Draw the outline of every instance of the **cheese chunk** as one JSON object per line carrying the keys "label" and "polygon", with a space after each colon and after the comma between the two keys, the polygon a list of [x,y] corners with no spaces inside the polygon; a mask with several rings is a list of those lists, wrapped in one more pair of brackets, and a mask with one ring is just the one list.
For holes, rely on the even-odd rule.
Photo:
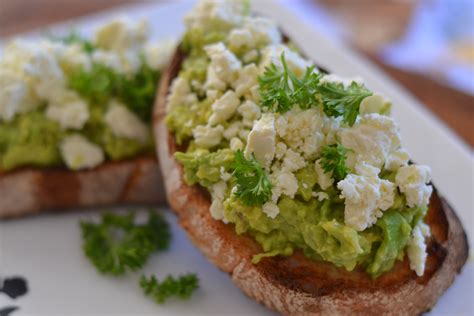
{"label": "cheese chunk", "polygon": [[407,203],[407,206],[412,207],[427,205],[432,192],[432,186],[427,184],[431,179],[431,170],[428,166],[420,165],[410,165],[399,168],[396,175],[395,181],[401,192],[405,194]]}
{"label": "cheese chunk", "polygon": [[25,78],[8,69],[4,69],[0,68],[0,121],[10,121],[14,118],[16,114],[27,112],[34,109],[40,105],[39,101]]}
{"label": "cheese chunk", "polygon": [[73,170],[90,169],[95,167],[101,164],[104,160],[104,154],[101,148],[97,145],[89,141],[84,137],[80,135],[72,135],[64,138],[60,145],[60,150],[62,157],[68,168]]}
{"label": "cheese chunk", "polygon": [[104,119],[106,123],[111,129],[113,134],[118,137],[122,137],[130,139],[135,140],[141,143],[146,143],[149,139],[149,130],[147,125],[142,121],[132,112],[125,106],[115,101],[111,101],[109,105],[108,109],[105,115]]}
{"label": "cheese chunk", "polygon": [[429,226],[421,222],[419,222],[412,231],[411,237],[408,243],[407,248],[407,253],[410,263],[410,268],[415,271],[418,276],[422,276],[424,273],[426,262],[427,257],[425,237],[429,235]]}
{"label": "cheese chunk", "polygon": [[227,120],[232,117],[240,103],[240,100],[235,93],[231,89],[213,103],[211,107],[212,111],[211,115],[209,119],[209,124],[214,125],[225,122]]}
{"label": "cheese chunk", "polygon": [[256,159],[264,166],[268,167],[273,159],[275,152],[275,136],[276,136],[274,120],[274,114],[263,114],[260,120],[256,121],[253,127],[248,136],[247,141],[247,145],[245,149],[245,154],[248,158],[252,152],[254,154]]}
{"label": "cheese chunk", "polygon": [[223,137],[223,133],[224,129],[222,125],[218,125],[214,127],[207,125],[200,125],[195,127],[192,132],[196,145],[203,148],[210,148],[219,145]]}
{"label": "cheese chunk", "polygon": [[124,51],[132,49],[136,49],[143,46],[148,36],[149,30],[148,24],[146,20],[140,20],[136,22],[126,18],[117,18],[97,29],[94,40],[97,46],[103,49],[119,51]]}
{"label": "cheese chunk", "polygon": [[279,208],[276,203],[270,202],[266,202],[262,207],[262,211],[270,218],[274,219],[279,213],[280,212]]}
{"label": "cheese chunk", "polygon": [[238,75],[238,71],[240,70],[241,66],[241,62],[232,52],[228,50],[222,42],[206,46],[205,45],[205,50],[211,61],[208,68],[208,77],[205,86],[206,89],[213,88],[222,90],[222,83],[226,83],[229,84],[235,81]]}
{"label": "cheese chunk", "polygon": [[64,129],[82,129],[82,128],[89,118],[89,113],[88,106],[82,99],[78,99],[66,103],[50,104],[47,108],[45,113],[46,117],[59,123],[60,126]]}
{"label": "cheese chunk", "polygon": [[261,111],[259,106],[254,103],[253,101],[248,100],[244,102],[243,102],[238,109],[238,113],[241,114],[242,118],[242,122],[244,126],[248,127],[252,127],[255,121],[255,120],[259,119],[261,115]]}
{"label": "cheese chunk", "polygon": [[366,164],[363,164],[356,167],[357,172],[361,175],[351,174],[347,175],[346,178],[338,182],[337,186],[341,191],[341,198],[345,199],[344,221],[346,225],[353,228],[358,231],[362,231],[371,226],[383,215],[382,211],[385,211],[393,205],[394,199],[395,185],[389,181],[378,178],[379,169]]}

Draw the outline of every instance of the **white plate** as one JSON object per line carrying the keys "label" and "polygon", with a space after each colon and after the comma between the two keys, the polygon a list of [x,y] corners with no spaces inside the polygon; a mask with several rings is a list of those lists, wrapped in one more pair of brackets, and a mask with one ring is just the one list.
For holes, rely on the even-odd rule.
{"label": "white plate", "polygon": [[[30,291],[26,295],[13,300],[0,293],[0,308],[7,306],[20,306],[12,315],[184,315],[210,314],[221,315],[263,315],[272,313],[246,297],[234,286],[229,277],[210,264],[191,244],[176,223],[175,217],[167,212],[167,217],[172,225],[174,236],[170,251],[153,256],[144,269],[145,274],[154,273],[161,277],[169,273],[197,272],[201,280],[201,287],[188,302],[173,301],[161,306],[144,296],[137,284],[138,273],[133,273],[121,278],[101,277],[84,257],[80,247],[81,243],[78,219],[97,217],[95,213],[78,213],[40,216],[0,223],[0,277],[19,275],[27,278]],[[373,66],[346,47],[334,43],[315,30],[308,28],[300,18],[291,14],[290,9],[274,1],[254,1],[255,10],[264,12],[266,7],[272,10],[266,13],[278,20],[290,37],[317,63],[340,75],[361,76],[369,86],[394,100],[394,114],[400,123],[405,145],[417,162],[430,165],[433,170],[434,183],[455,209],[463,221],[472,245],[473,177],[472,158],[468,148],[429,112],[397,85],[382,74]],[[156,38],[167,38],[178,35],[183,31],[182,16],[192,5],[188,2],[162,5],[152,4],[122,7],[104,14],[96,15],[50,28],[54,33],[67,31],[72,27],[87,35],[97,24],[113,16],[149,17]],[[435,315],[470,315],[474,309],[473,300],[474,265],[471,258],[461,274],[450,289],[445,293],[430,314]]]}

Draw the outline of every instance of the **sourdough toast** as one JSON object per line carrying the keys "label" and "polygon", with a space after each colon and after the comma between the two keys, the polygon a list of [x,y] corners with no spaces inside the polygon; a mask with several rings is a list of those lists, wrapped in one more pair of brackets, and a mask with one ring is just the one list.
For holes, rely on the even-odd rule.
{"label": "sourdough toast", "polygon": [[105,206],[117,204],[153,204],[166,201],[161,189],[162,185],[161,176],[156,158],[151,155],[147,155],[128,160],[113,162],[106,162],[91,170],[74,171],[63,168],[23,168],[7,172],[0,172],[0,218],[16,217],[53,210],[99,206]]}
{"label": "sourdough toast", "polygon": [[362,270],[348,271],[328,263],[311,261],[302,254],[297,252],[289,257],[272,257],[263,259],[259,264],[251,264],[253,254],[262,252],[261,247],[249,236],[236,234],[233,226],[213,219],[209,211],[211,201],[208,193],[198,186],[187,186],[183,180],[183,169],[173,156],[178,149],[173,137],[168,131],[164,120],[166,113],[166,101],[171,82],[176,77],[185,56],[179,49],[175,54],[169,67],[162,77],[154,111],[154,134],[160,163],[169,203],[178,215],[181,226],[185,229],[193,242],[206,256],[212,263],[231,276],[235,284],[241,288],[245,294],[272,309],[285,314],[304,315],[322,315],[353,314],[376,315],[380,314],[415,315],[426,311],[433,307],[440,296],[450,285],[466,261],[468,254],[467,239],[459,220],[449,205],[433,190],[426,222],[430,227],[432,234],[427,244],[428,257],[424,275],[420,278],[410,269],[408,259],[397,262],[394,269],[374,280]]}

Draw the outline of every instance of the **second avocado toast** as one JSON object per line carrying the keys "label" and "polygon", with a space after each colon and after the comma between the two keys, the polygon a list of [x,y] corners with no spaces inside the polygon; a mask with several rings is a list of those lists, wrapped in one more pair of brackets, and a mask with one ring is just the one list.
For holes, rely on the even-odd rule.
{"label": "second avocado toast", "polygon": [[201,1],[185,19],[187,30],[181,44],[161,82],[154,117],[155,135],[169,202],[178,215],[181,223],[196,246],[218,267],[231,275],[233,280],[246,294],[276,311],[288,314],[419,314],[431,308],[467,260],[467,238],[457,216],[430,186],[430,168],[409,163],[408,153],[401,146],[397,123],[389,116],[390,104],[384,97],[372,92],[359,82],[321,73],[297,52],[282,42],[282,36],[275,24],[267,19],[250,15],[246,2],[227,2]]}

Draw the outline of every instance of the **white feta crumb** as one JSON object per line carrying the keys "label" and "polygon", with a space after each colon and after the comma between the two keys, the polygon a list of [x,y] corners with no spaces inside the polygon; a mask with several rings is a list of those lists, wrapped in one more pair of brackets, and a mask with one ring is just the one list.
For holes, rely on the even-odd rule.
{"label": "white feta crumb", "polygon": [[329,199],[329,195],[325,192],[321,191],[322,192],[312,192],[312,196],[318,198],[318,199],[320,202],[324,200]]}
{"label": "white feta crumb", "polygon": [[207,125],[199,125],[194,128],[192,132],[196,145],[203,148],[210,148],[216,146],[221,142],[223,135],[224,128],[221,124],[214,127]]}
{"label": "white feta crumb", "polygon": [[163,70],[168,64],[171,58],[176,46],[176,40],[163,40],[165,41],[149,42],[145,45],[144,51],[145,61],[149,67],[155,70]]}
{"label": "white feta crumb", "polygon": [[383,95],[376,93],[373,94],[363,99],[360,105],[359,113],[361,114],[376,113],[384,115],[388,115],[389,114],[391,109],[391,105],[390,101],[386,99]]}
{"label": "white feta crumb", "polygon": [[220,168],[220,176],[221,180],[225,181],[226,182],[230,180],[232,176],[230,173],[226,172],[224,167],[222,165]]}
{"label": "white feta crumb", "polygon": [[242,141],[239,138],[235,137],[230,140],[230,148],[232,151],[243,150],[244,145]]}
{"label": "white feta crumb", "polygon": [[211,107],[212,111],[211,115],[209,119],[210,126],[225,122],[227,120],[232,117],[240,103],[240,100],[235,93],[231,90],[229,90],[221,97],[214,102]]}
{"label": "white feta crumb", "polygon": [[274,115],[269,113],[267,114],[263,114],[259,120],[255,122],[253,127],[247,138],[247,144],[245,150],[245,154],[248,158],[252,152],[254,154],[256,159],[264,166],[268,167],[273,159],[275,152],[275,132]]}
{"label": "white feta crumb", "polygon": [[431,179],[431,170],[428,166],[420,165],[410,165],[408,166],[404,166],[398,169],[395,179],[395,181],[401,192],[405,194],[408,207],[423,206],[428,204],[432,191],[432,185],[427,185]]}
{"label": "white feta crumb", "polygon": [[89,118],[89,112],[87,104],[82,100],[78,99],[71,102],[55,104],[50,104],[47,108],[45,112],[46,117],[54,121],[58,122],[62,129],[81,129]]}
{"label": "white feta crumb", "polygon": [[113,20],[97,29],[94,38],[95,44],[99,47],[106,50],[123,51],[133,49],[137,49],[143,46],[148,36],[149,30],[149,26],[147,20],[140,20],[136,22],[124,17],[121,17]]}
{"label": "white feta crumb", "polygon": [[270,218],[274,219],[279,213],[280,212],[279,208],[276,203],[270,202],[266,202],[262,207],[262,211]]}
{"label": "white feta crumb", "polygon": [[[426,228],[422,228],[420,224],[424,224],[422,223],[416,225],[414,229],[412,230],[412,234],[407,246],[407,253],[410,263],[410,268],[415,271],[418,276],[422,276],[424,273],[427,256],[425,239],[425,235],[422,230],[426,230]],[[423,225],[426,227],[430,228],[426,225]]]}
{"label": "white feta crumb", "polygon": [[317,184],[324,190],[328,189],[334,183],[334,179],[332,177],[332,172],[326,173],[323,169],[320,163],[320,160],[317,160],[314,165],[317,176]]}
{"label": "white feta crumb", "polygon": [[132,112],[124,105],[116,101],[111,101],[109,104],[108,109],[104,117],[104,120],[114,135],[118,137],[122,137],[130,139],[135,140],[141,143],[146,143],[149,138],[149,130],[147,125],[142,121]]}
{"label": "white feta crumb", "polygon": [[60,144],[60,151],[63,159],[66,165],[72,170],[89,169],[96,167],[104,161],[104,154],[101,148],[97,145],[89,141],[84,137],[80,135],[76,134],[77,135],[66,136]]}
{"label": "white feta crumb", "polygon": [[211,88],[219,88],[214,86],[216,85],[222,87],[222,83],[226,83],[230,84],[236,80],[239,71],[241,67],[241,63],[239,59],[230,51],[226,47],[222,42],[220,42],[215,44],[209,45],[204,48],[211,61],[208,68],[208,76],[207,81],[205,85],[206,89]]}
{"label": "white feta crumb", "polygon": [[252,127],[255,120],[259,119],[261,115],[261,111],[259,106],[252,101],[248,100],[239,105],[238,112],[242,117],[242,122],[244,126],[248,127]]}
{"label": "white feta crumb", "polygon": [[279,170],[274,172],[270,176],[272,183],[273,187],[272,192],[272,199],[275,203],[280,194],[285,194],[293,199],[298,189],[298,180],[294,174],[286,170]]}
{"label": "white feta crumb", "polygon": [[299,154],[291,149],[288,149],[285,154],[283,161],[282,168],[287,170],[291,172],[293,172],[305,167],[306,166],[306,162],[304,158]]}
{"label": "white feta crumb", "polygon": [[240,121],[237,121],[233,122],[224,130],[223,135],[227,140],[229,140],[237,136],[242,127],[242,123]]}
{"label": "white feta crumb", "polygon": [[345,198],[345,203],[344,218],[345,224],[353,228],[358,231],[362,231],[371,226],[383,215],[382,211],[385,211],[393,205],[394,199],[395,185],[389,181],[378,178],[379,169],[366,164],[356,166],[356,171],[363,175],[350,174],[344,179],[338,182],[337,186],[341,191],[341,198]]}
{"label": "white feta crumb", "polygon": [[258,67],[253,63],[248,65],[247,65],[242,68],[238,71],[237,79],[231,83],[235,91],[238,96],[250,96],[251,94],[250,89],[254,86],[258,84]]}
{"label": "white feta crumb", "polygon": [[210,191],[211,191],[212,201],[210,209],[211,216],[215,219],[218,220],[223,220],[224,218],[224,209],[223,202],[225,197],[225,193],[227,189],[227,185],[225,181],[219,181],[211,186]]}

